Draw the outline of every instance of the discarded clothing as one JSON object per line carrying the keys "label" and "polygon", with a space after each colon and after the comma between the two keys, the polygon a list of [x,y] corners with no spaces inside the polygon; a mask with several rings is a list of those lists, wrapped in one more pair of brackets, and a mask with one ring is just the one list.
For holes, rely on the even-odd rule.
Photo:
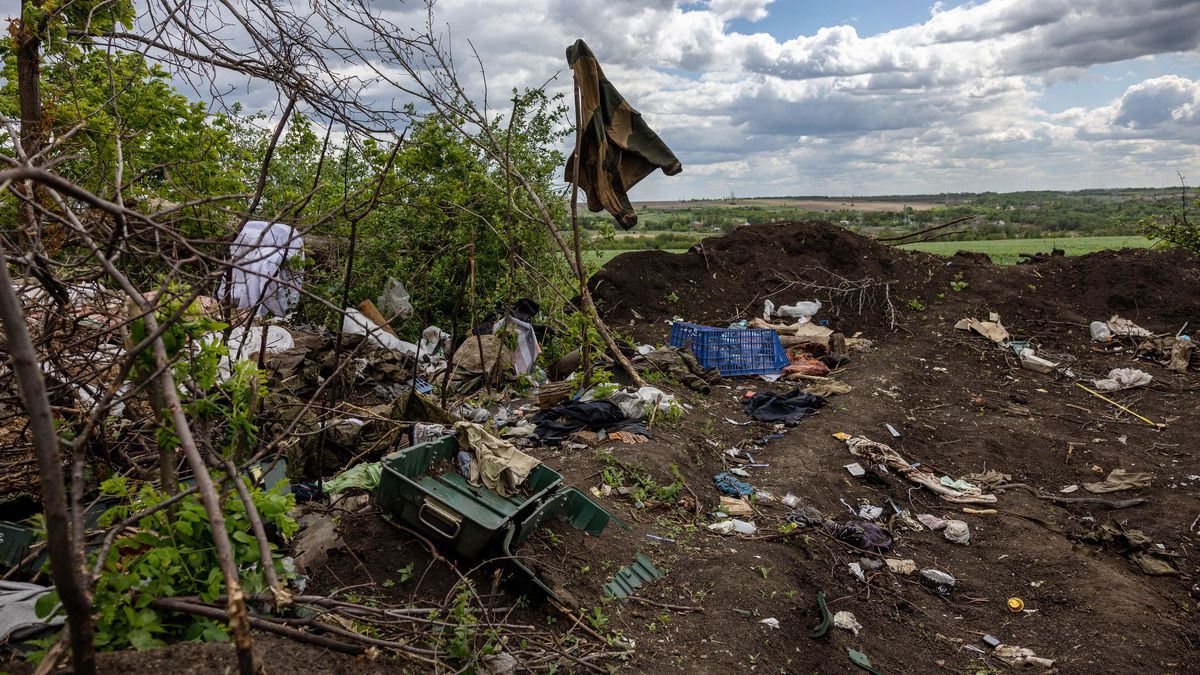
{"label": "discarded clothing", "polygon": [[357,309],[345,308],[342,326],[342,332],[347,335],[364,335],[377,346],[394,351],[398,351],[407,355],[415,356],[417,351],[417,345],[400,339],[385,330]]}
{"label": "discarded clothing", "polygon": [[824,529],[837,539],[842,542],[863,550],[878,554],[886,553],[891,547],[893,543],[893,538],[889,531],[873,523],[861,521],[849,521],[842,523],[830,520],[823,523]]}
{"label": "discarded clothing", "polygon": [[1093,380],[1093,384],[1097,390],[1109,392],[1148,385],[1153,379],[1151,375],[1138,369],[1128,368],[1111,369],[1105,379]]}
{"label": "discarded clothing", "polygon": [[27,635],[49,627],[62,625],[66,617],[61,613],[47,619],[40,619],[35,610],[36,603],[41,596],[53,591],[54,587],[45,587],[35,584],[0,580],[0,642],[5,642],[12,636],[14,642]]}
{"label": "discarded clothing", "polygon": [[454,424],[454,429],[458,437],[460,448],[472,450],[475,459],[470,464],[470,473],[469,482],[473,485],[484,485],[503,497],[515,493],[541,461],[522,452],[511,444],[488,433],[481,425],[469,422],[461,421]]}
{"label": "discarded clothing", "polygon": [[1151,360],[1172,372],[1181,373],[1186,373],[1188,369],[1200,369],[1200,352],[1196,348],[1195,342],[1187,337],[1163,337],[1143,340],[1138,346],[1136,352],[1136,356]]}
{"label": "discarded clothing", "polygon": [[586,429],[597,430],[611,428],[618,430],[616,426],[628,421],[622,409],[609,400],[583,402],[579,401],[569,401],[550,409],[542,411],[533,416],[532,420],[537,426],[535,434],[542,443],[557,443],[569,437],[572,433]]}
{"label": "discarded clothing", "polygon": [[734,476],[727,472],[722,472],[714,475],[713,480],[717,488],[721,493],[733,496],[746,496],[754,493],[754,488],[749,484],[739,480]]}
{"label": "discarded clothing", "polygon": [[499,383],[504,373],[513,363],[513,352],[495,335],[468,336],[453,354],[453,368],[449,388],[452,393],[466,394],[483,387],[485,379],[492,384]]}
{"label": "discarded clothing", "polygon": [[823,377],[829,375],[831,370],[828,366],[819,359],[802,356],[797,357],[793,355],[791,363],[782,369],[782,375],[784,379],[788,379],[792,375],[800,375],[812,377]]}
{"label": "discarded clothing", "polygon": [[778,394],[771,392],[761,392],[742,401],[742,405],[747,414],[753,419],[764,422],[777,422],[792,426],[804,418],[813,414],[827,402],[824,398],[795,389],[787,394]]}
{"label": "discarded clothing", "polygon": [[1139,529],[1126,529],[1118,523],[1110,522],[1094,527],[1092,531],[1082,537],[1085,542],[1100,545],[1128,558],[1146,574],[1163,576],[1180,574],[1172,555],[1154,545],[1153,541]]}
{"label": "discarded clothing", "polygon": [[849,393],[852,389],[850,386],[842,382],[834,380],[817,383],[806,386],[802,389],[803,392],[824,398],[839,394]]}
{"label": "discarded clothing", "polygon": [[710,393],[712,385],[721,383],[721,376],[716,368],[703,368],[692,354],[681,348],[667,348],[654,350],[634,357],[630,362],[638,372],[643,374],[651,372],[667,376],[698,392],[706,394]]}
{"label": "discarded clothing", "polygon": [[985,472],[968,474],[964,478],[972,483],[994,489],[998,486],[1004,484],[1011,482],[1012,478],[1011,474],[1006,474],[990,469]]}
{"label": "discarded clothing", "polygon": [[575,175],[576,157],[574,151],[566,161],[565,180],[578,185],[586,193],[588,209],[593,212],[606,210],[614,216],[622,228],[628,230],[636,225],[637,217],[626,192],[656,169],[660,167],[665,175],[675,175],[683,169],[681,163],[666,145],[649,127],[638,112],[629,105],[605,76],[596,58],[583,40],[578,40],[566,50],[568,64],[573,70],[580,97],[579,166],[580,175]]}
{"label": "discarded clothing", "polygon": [[937,494],[944,500],[956,503],[994,503],[998,500],[994,494],[983,494],[979,487],[973,487],[968,490],[959,490],[943,485],[933,473],[909,462],[888,446],[875,442],[863,437],[853,437],[846,442],[851,454],[867,459],[873,464],[883,464],[912,482],[923,486]]}
{"label": "discarded clothing", "polygon": [[302,281],[303,241],[299,233],[287,224],[260,221],[248,221],[231,244],[230,253],[233,264],[229,277],[230,285],[222,281],[219,293],[220,298],[227,297],[240,308],[255,308],[259,316],[269,312],[277,316],[284,316],[291,312],[300,296],[299,287]]}
{"label": "discarded clothing", "polygon": [[374,492],[378,487],[381,479],[382,467],[379,462],[371,462],[367,463],[361,463],[342,472],[324,482],[324,490],[326,494],[331,495],[339,493],[351,488],[355,488],[370,492]]}
{"label": "discarded clothing", "polygon": [[1103,482],[1084,483],[1083,487],[1090,492],[1100,494],[1139,488],[1151,487],[1152,475],[1148,473],[1130,473],[1123,469],[1113,469]]}

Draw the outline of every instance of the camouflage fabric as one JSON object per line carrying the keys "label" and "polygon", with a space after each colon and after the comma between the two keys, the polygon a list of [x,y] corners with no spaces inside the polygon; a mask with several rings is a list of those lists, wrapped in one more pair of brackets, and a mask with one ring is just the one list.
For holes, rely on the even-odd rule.
{"label": "camouflage fabric", "polygon": [[588,210],[595,212],[606,210],[614,216],[622,228],[629,229],[636,225],[637,218],[626,192],[656,169],[661,168],[666,175],[675,175],[683,169],[680,162],[666,145],[607,79],[592,52],[581,39],[566,49],[568,63],[573,70],[580,94],[581,137],[580,142],[580,175],[576,182],[574,151],[566,163],[565,178],[567,182],[575,182],[586,193]]}

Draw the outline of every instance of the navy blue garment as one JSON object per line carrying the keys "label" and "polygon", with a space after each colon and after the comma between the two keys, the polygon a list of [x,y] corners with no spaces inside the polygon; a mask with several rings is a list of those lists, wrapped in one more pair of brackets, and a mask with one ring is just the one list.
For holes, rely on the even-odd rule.
{"label": "navy blue garment", "polygon": [[579,401],[569,401],[555,407],[539,412],[532,417],[532,422],[537,425],[535,435],[543,443],[557,443],[569,437],[572,433],[586,429],[598,430],[603,429],[618,430],[618,426],[626,421],[625,415],[617,405],[605,400],[583,402]]}
{"label": "navy blue garment", "polygon": [[743,408],[750,417],[759,421],[785,424],[789,426],[795,425],[803,418],[813,414],[826,403],[826,399],[817,395],[806,393],[797,389],[785,394],[779,394],[771,392],[761,392],[742,401]]}

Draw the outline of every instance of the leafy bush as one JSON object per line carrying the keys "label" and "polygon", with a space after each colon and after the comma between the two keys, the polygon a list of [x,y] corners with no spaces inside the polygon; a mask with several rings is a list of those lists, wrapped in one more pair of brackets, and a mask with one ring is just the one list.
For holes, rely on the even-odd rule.
{"label": "leafy bush", "polygon": [[1167,207],[1165,213],[1154,214],[1139,221],[1139,231],[1147,237],[1159,240],[1170,246],[1182,248],[1200,256],[1200,227],[1197,226],[1195,213],[1200,207],[1200,200],[1193,201],[1189,207],[1185,188],[1181,188],[1179,208]]}
{"label": "leafy bush", "polygon": [[[206,641],[227,640],[226,625],[210,619],[150,608],[151,601],[161,597],[198,596],[202,602],[214,603],[225,592],[224,581],[215,552],[210,524],[199,498],[192,496],[144,518],[116,540],[108,555],[95,591],[96,630],[95,643],[98,650],[113,651],[131,647],[141,650],[162,646],[173,640]],[[227,491],[223,508],[235,558],[247,595],[268,591],[262,563],[245,508],[233,490]],[[136,490],[127,477],[113,477],[102,484],[102,494],[119,501],[101,516],[100,526],[107,526],[165,501],[170,496],[147,485]],[[288,514],[294,506],[294,497],[254,488],[251,495],[266,528],[273,527],[284,540],[291,537],[299,526]],[[38,600],[39,615],[47,616],[59,602],[53,592]],[[278,554],[271,560],[282,579],[288,577]]]}

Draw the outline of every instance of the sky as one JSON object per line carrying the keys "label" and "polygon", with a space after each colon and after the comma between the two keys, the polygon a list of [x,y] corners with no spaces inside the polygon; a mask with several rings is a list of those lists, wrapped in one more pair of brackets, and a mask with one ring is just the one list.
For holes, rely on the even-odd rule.
{"label": "sky", "polygon": [[[992,0],[987,2],[750,0],[438,0],[434,22],[447,29],[460,55],[470,45],[480,54],[491,93],[550,81],[551,91],[570,93],[564,48],[580,37],[588,43],[612,82],[681,159],[685,170],[673,178],[654,173],[630,192],[634,200],[803,195],[833,196],[1165,186],[1200,183],[1200,0]],[[424,20],[424,9],[391,1],[376,6],[395,6],[393,20]]]}

